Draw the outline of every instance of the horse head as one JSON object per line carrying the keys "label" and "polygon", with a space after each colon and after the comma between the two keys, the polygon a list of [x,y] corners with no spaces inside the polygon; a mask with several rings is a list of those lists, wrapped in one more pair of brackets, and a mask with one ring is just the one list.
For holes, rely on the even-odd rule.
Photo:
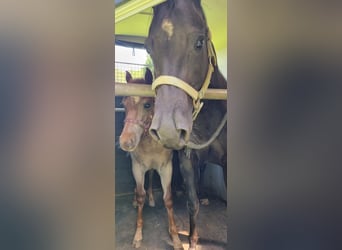
{"label": "horse head", "polygon": [[[153,115],[154,103],[154,99],[150,97],[128,96],[124,97],[122,102],[124,106],[126,115],[125,116],[125,122],[124,127],[120,136],[119,144],[122,149],[129,152],[134,151],[138,145],[142,136],[146,135],[148,133],[148,129],[151,123]],[[144,79],[133,79],[130,73],[126,70],[126,78],[127,84],[133,83],[144,84],[151,84],[153,80],[152,72],[147,68]]]}
{"label": "horse head", "polygon": [[189,140],[193,125],[193,121],[196,117],[201,108],[201,104],[200,100],[209,84],[211,76],[216,60],[215,53],[210,38],[210,32],[207,26],[206,19],[199,0],[170,0],[154,7],[154,16],[149,31],[145,46],[153,61],[156,78],[152,86],[156,93],[155,104],[155,113],[151,124],[150,131],[151,136],[167,147],[175,149],[180,149],[184,147]]}

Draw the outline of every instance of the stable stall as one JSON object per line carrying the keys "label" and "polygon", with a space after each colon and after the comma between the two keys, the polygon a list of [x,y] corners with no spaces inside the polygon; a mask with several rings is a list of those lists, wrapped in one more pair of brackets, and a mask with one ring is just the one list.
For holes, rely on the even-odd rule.
{"label": "stable stall", "polygon": [[[123,96],[154,96],[151,86],[138,84],[126,84],[124,76],[126,70],[132,72],[135,77],[143,77],[146,67],[153,69],[153,64],[150,58],[144,52],[144,43],[147,36],[153,13],[152,7],[162,2],[161,0],[116,0],[115,17],[115,40],[116,50],[115,73],[115,183],[116,249],[133,249],[132,244],[136,220],[136,210],[132,205],[135,183],[132,173],[131,159],[127,153],[120,149],[117,141],[123,127],[125,114],[121,102]],[[201,184],[207,192],[201,197],[201,204],[198,224],[200,239],[198,249],[226,249],[227,239],[227,192],[226,187],[222,185],[222,173],[220,167],[212,165],[208,167],[206,175]],[[162,192],[159,175],[155,173],[153,181],[153,188],[155,195],[156,207],[149,207],[146,202],[144,209],[144,227],[143,231],[144,237],[141,249],[172,249],[172,242],[167,231],[168,224],[166,210],[163,203]],[[227,2],[223,0],[212,1],[202,0],[202,4],[212,36],[212,40],[216,51],[218,64],[223,75],[227,78]],[[187,237],[189,229],[186,202],[186,197],[181,174],[179,170],[178,160],[175,156],[173,161],[174,170],[172,183],[175,217],[181,241],[186,249]],[[203,98],[210,99],[223,100],[227,98],[227,89],[211,89],[210,87]],[[143,57],[143,61],[136,62],[134,57]],[[125,58],[124,53],[131,53]],[[125,60],[129,56],[132,60]],[[149,183],[146,178],[145,184]]]}

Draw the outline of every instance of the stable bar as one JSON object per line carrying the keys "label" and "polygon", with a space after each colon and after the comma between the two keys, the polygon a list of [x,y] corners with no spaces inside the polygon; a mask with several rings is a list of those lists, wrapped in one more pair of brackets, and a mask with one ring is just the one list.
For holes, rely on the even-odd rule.
{"label": "stable bar", "polygon": [[[135,84],[131,83],[127,84],[119,83],[115,83],[115,96],[137,96],[154,97],[155,95],[151,88],[151,85],[143,84]],[[218,100],[226,100],[227,98],[227,89],[208,89],[205,94],[203,99]]]}
{"label": "stable bar", "polygon": [[115,110],[115,112],[125,112],[125,108],[120,108],[116,107]]}

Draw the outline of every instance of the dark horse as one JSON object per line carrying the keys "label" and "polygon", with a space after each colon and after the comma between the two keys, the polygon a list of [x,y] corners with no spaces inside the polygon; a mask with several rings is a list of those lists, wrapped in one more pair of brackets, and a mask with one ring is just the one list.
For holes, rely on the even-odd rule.
{"label": "dark horse", "polygon": [[[169,0],[154,7],[154,14],[146,44],[146,48],[153,61],[156,78],[152,86],[156,93],[155,104],[155,112],[150,129],[150,133],[154,139],[158,141],[166,147],[178,150],[181,171],[186,185],[188,198],[188,209],[190,217],[190,249],[195,249],[198,239],[198,234],[196,224],[197,215],[199,210],[199,203],[197,197],[194,168],[202,165],[209,161],[221,165],[224,170],[226,181],[227,169],[227,129],[226,125],[227,101],[204,101],[201,109],[201,99],[210,81],[210,88],[227,88],[227,82],[219,71],[216,62],[216,55],[211,40],[210,34],[200,0]],[[201,149],[188,150],[195,147],[189,145],[199,144],[207,142],[212,137],[210,145]],[[218,130],[221,124],[225,124],[222,130]],[[218,136],[213,138],[216,130]]]}
{"label": "dark horse", "polygon": [[[159,173],[164,194],[163,198],[165,206],[167,210],[169,223],[169,232],[173,242],[174,249],[183,249],[182,244],[179,238],[174,218],[172,197],[171,190],[172,166],[172,150],[164,147],[149,136],[148,130],[153,116],[154,108],[154,99],[150,97],[128,96],[123,99],[123,103],[126,112],[125,123],[124,127],[120,136],[120,147],[124,150],[130,153],[132,161],[132,167],[134,178],[136,182],[135,197],[138,208],[138,212],[135,236],[133,240],[133,246],[136,248],[140,247],[142,239],[142,233],[143,221],[142,212],[146,195],[144,188],[145,172],[150,171],[150,184],[151,184],[151,177],[154,169]],[[145,75],[145,79],[132,79],[130,73],[126,72],[126,77],[127,83],[142,83],[151,84],[153,79],[151,71],[147,69]],[[149,202],[151,206],[152,186],[150,185],[149,192]]]}

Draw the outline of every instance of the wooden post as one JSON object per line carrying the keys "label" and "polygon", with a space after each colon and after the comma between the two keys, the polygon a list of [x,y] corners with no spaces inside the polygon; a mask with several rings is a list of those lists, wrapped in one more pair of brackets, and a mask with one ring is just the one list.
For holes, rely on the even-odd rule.
{"label": "wooden post", "polygon": [[[151,85],[143,84],[135,84],[131,83],[127,84],[119,83],[115,83],[115,96],[137,96],[154,97],[155,95],[151,88]],[[206,93],[205,94],[203,99],[218,100],[226,100],[227,98],[227,89],[208,89]]]}

